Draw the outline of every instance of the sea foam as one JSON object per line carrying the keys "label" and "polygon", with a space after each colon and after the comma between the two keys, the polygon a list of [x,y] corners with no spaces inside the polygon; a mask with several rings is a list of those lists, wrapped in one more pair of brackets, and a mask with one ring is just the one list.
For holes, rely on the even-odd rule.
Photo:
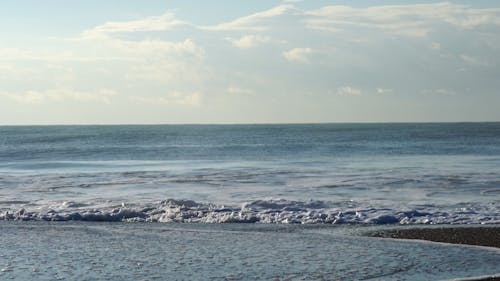
{"label": "sea foam", "polygon": [[18,209],[0,209],[0,220],[34,220],[57,221],[105,221],[177,223],[257,223],[280,224],[491,224],[500,223],[500,209],[498,205],[491,203],[487,204],[471,203],[448,207],[427,205],[401,208],[384,208],[358,204],[342,205],[321,201],[293,201],[282,199],[260,200],[245,203],[238,206],[230,206],[219,204],[197,202],[192,200],[179,200],[169,199],[160,202],[144,203],[107,202],[99,204],[82,203],[67,201],[35,206],[32,203]]}

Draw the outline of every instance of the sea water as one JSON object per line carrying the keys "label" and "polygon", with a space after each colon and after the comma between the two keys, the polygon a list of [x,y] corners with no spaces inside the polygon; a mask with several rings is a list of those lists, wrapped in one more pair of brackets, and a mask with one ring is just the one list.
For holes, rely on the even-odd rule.
{"label": "sea water", "polygon": [[413,227],[423,224],[500,224],[500,123],[415,124],[314,124],[292,125],[186,125],[142,126],[42,126],[0,127],[0,280],[439,280],[499,274],[500,251],[482,247],[412,242],[359,236],[365,231],[404,224]]}
{"label": "sea water", "polygon": [[500,223],[500,123],[438,123],[430,124],[413,123],[409,124],[333,124],[243,125],[33,126],[0,126],[0,220],[57,220],[168,222],[194,222],[215,223],[226,222],[328,224],[457,224],[470,223],[491,224]]}
{"label": "sea water", "polygon": [[365,228],[360,226],[347,226],[264,224],[176,224],[71,222],[21,222],[1,221],[0,226],[2,240],[0,256],[0,280],[231,280],[406,280],[411,281],[434,280],[445,280],[499,274],[498,265],[500,261],[500,250],[493,248],[433,243],[420,243],[397,240],[366,237],[360,237],[355,234]]}

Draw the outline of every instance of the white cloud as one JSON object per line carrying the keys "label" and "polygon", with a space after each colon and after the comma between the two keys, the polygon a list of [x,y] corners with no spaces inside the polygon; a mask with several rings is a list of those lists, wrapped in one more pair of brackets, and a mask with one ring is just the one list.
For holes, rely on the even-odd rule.
{"label": "white cloud", "polygon": [[377,88],[376,90],[378,94],[382,94],[391,93],[393,92],[393,89]]}
{"label": "white cloud", "polygon": [[[200,88],[212,76],[210,67],[206,65],[204,59],[205,53],[203,48],[199,47],[191,40],[185,40],[184,42],[170,43],[161,43],[157,46],[152,46],[142,45],[141,48],[126,48],[127,51],[144,59],[141,63],[134,64],[129,66],[125,77],[131,81],[142,82],[138,80],[149,81],[154,81],[170,88],[184,89],[187,87],[192,90]],[[160,45],[164,45],[163,49]]]}
{"label": "white cloud", "polygon": [[441,44],[437,42],[433,42],[429,44],[429,48],[433,49],[434,50],[440,50],[441,48]]}
{"label": "white cloud", "polygon": [[289,50],[282,53],[283,57],[287,60],[293,62],[300,62],[305,63],[309,62],[309,60],[308,56],[314,52],[311,48],[295,48],[290,50]]}
{"label": "white cloud", "polygon": [[440,89],[426,89],[421,91],[420,93],[424,95],[440,95],[449,96],[453,96],[457,94],[455,91],[448,89],[442,88],[438,88]]}
{"label": "white cloud", "polygon": [[0,60],[15,60],[24,59],[32,57],[32,56],[31,52],[18,48],[0,48]]}
{"label": "white cloud", "polygon": [[288,14],[293,14],[298,13],[298,9],[291,5],[285,5],[280,5],[273,8],[246,16],[238,18],[230,22],[224,23],[219,24],[211,26],[199,26],[200,29],[217,31],[246,30],[261,31],[269,29],[271,26],[265,22],[272,18]]}
{"label": "white cloud", "polygon": [[101,89],[92,92],[80,91],[72,89],[49,89],[41,91],[31,90],[20,93],[4,92],[0,92],[0,96],[6,98],[13,100],[19,103],[32,104],[59,102],[70,101],[102,103],[109,104],[112,98],[117,95],[116,91],[108,89]]}
{"label": "white cloud", "polygon": [[472,9],[466,6],[453,4],[445,2],[441,3],[406,5],[379,6],[363,8],[355,8],[347,6],[328,6],[318,9],[305,12],[308,17],[304,21],[309,28],[326,31],[330,30],[336,32],[350,26],[354,26],[363,28],[380,29],[390,34],[411,37],[424,37],[435,28],[436,24],[441,23],[449,24],[462,28],[470,29],[483,25],[500,25],[500,9],[496,8],[486,9]]}
{"label": "white cloud", "polygon": [[[89,48],[95,49],[102,53],[109,53],[119,57],[125,57],[132,60],[123,70],[125,79],[140,80],[152,80],[159,81],[163,83],[171,83],[178,84],[191,80],[191,82],[200,82],[194,78],[200,77],[200,70],[204,70],[203,61],[206,51],[191,38],[187,38],[181,41],[169,41],[161,39],[141,36],[140,32],[167,30],[179,25],[188,24],[175,19],[172,13],[167,13],[158,17],[151,17],[137,21],[107,23],[85,32],[82,34],[83,44],[87,44]],[[135,39],[125,39],[115,35],[119,32],[135,32]]]}
{"label": "white cloud", "polygon": [[152,81],[166,85],[171,85],[182,86],[182,84],[189,86],[198,86],[211,76],[211,72],[209,68],[205,66],[202,62],[179,58],[165,58],[136,65],[130,66],[127,71],[125,78],[131,81],[141,80],[148,81]]}
{"label": "white cloud", "polygon": [[185,54],[199,57],[203,57],[205,53],[203,48],[198,46],[192,39],[188,38],[183,41],[176,42],[174,41],[169,41],[154,39],[147,39],[135,41],[114,39],[106,40],[104,41],[108,48],[128,54],[143,55],[156,55],[160,56],[173,55],[181,55]]}
{"label": "white cloud", "polygon": [[34,75],[38,74],[36,70],[32,68],[28,67],[21,66],[16,64],[8,63],[3,63],[1,64],[0,65],[0,80],[8,80],[13,81],[11,80],[20,81],[26,81],[31,79]]}
{"label": "white cloud", "polygon": [[255,47],[262,44],[269,43],[273,41],[271,37],[258,35],[246,35],[237,39],[228,37],[224,38],[235,46],[239,48],[250,48]]}
{"label": "white cloud", "polygon": [[137,59],[127,56],[105,55],[89,55],[77,54],[70,52],[41,52],[24,49],[16,48],[0,48],[0,61],[34,61],[57,62],[101,62],[124,61],[137,61]]}
{"label": "white cloud", "polygon": [[320,9],[306,12],[309,17],[304,20],[307,28],[325,31],[336,32],[344,31],[353,27],[372,29],[379,29],[391,34],[410,37],[425,37],[429,31],[425,26],[423,22],[418,20],[410,21],[398,20],[394,20],[389,17],[382,17],[377,14],[381,11],[371,11],[372,8],[360,9],[344,6],[328,6]]}
{"label": "white cloud", "polygon": [[240,88],[241,87],[231,86],[226,89],[227,93],[234,94],[253,94],[254,92],[253,90]]}
{"label": "white cloud", "polygon": [[201,94],[197,92],[193,93],[183,93],[174,91],[166,95],[158,97],[132,96],[131,99],[133,101],[142,103],[158,105],[177,105],[196,106],[200,106],[202,98]]}
{"label": "white cloud", "polygon": [[488,62],[482,59],[476,57],[463,54],[459,55],[460,59],[469,64],[479,66],[487,66],[488,64]]}
{"label": "white cloud", "polygon": [[181,25],[186,25],[189,23],[175,19],[174,14],[170,12],[168,12],[160,16],[154,16],[141,19],[137,20],[117,22],[108,22],[85,31],[81,34],[83,39],[90,39],[106,37],[110,34],[115,33],[142,32],[149,31],[162,31],[169,30]]}
{"label": "white cloud", "polygon": [[[119,70],[119,74],[128,81],[128,88],[132,85],[138,85],[146,81],[154,83],[163,87],[194,90],[203,87],[203,82],[209,78],[210,72],[205,65],[205,49],[199,45],[190,37],[180,41],[170,41],[155,37],[143,32],[168,30],[181,25],[189,24],[175,19],[171,12],[158,17],[150,17],[140,20],[124,22],[117,22],[107,23],[84,32],[77,42],[98,53],[111,54],[118,57],[124,57],[132,60]],[[157,100],[162,104],[167,101],[178,104],[189,103],[193,104],[197,102],[197,95],[190,95],[191,99],[180,99],[173,93],[166,97]],[[133,37],[122,37],[117,33],[134,32]]]}
{"label": "white cloud", "polygon": [[347,95],[358,96],[362,94],[362,91],[359,89],[348,86],[343,86],[345,87],[341,87],[337,88],[337,94],[342,95]]}
{"label": "white cloud", "polygon": [[[155,16],[137,20],[120,22],[109,22],[83,32],[81,38],[88,48],[96,50],[101,53],[113,54],[113,56],[126,58],[131,61],[123,70],[125,78],[136,80],[154,80],[166,83],[182,83],[189,79],[195,80],[199,75],[199,69],[203,69],[202,65],[205,54],[205,50],[189,37],[181,41],[170,41],[142,36],[140,32],[169,30],[181,25],[190,25],[186,22],[175,19],[173,13],[168,12],[160,16]],[[124,39],[116,34],[126,32],[135,34],[135,39]]]}
{"label": "white cloud", "polygon": [[130,58],[131,61],[121,70],[125,78],[135,80],[142,80],[157,81],[165,84],[198,83],[203,79],[200,77],[208,75],[207,68],[204,63],[205,54],[205,50],[193,40],[189,38],[182,41],[168,41],[156,39],[147,39],[132,41],[113,38],[100,39],[92,40],[91,44],[101,49],[101,52],[112,53],[117,56]]}

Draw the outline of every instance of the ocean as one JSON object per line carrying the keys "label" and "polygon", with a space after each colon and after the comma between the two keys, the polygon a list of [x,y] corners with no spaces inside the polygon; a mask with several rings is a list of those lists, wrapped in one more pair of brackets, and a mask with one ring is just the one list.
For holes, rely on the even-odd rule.
{"label": "ocean", "polygon": [[0,220],[171,222],[196,222],[211,223],[234,222],[263,223],[340,224],[500,224],[500,123],[396,123],[392,124],[305,124],[275,125],[145,125],[99,126],[0,126]]}
{"label": "ocean", "polygon": [[259,125],[2,126],[0,133],[0,280],[450,280],[499,274],[500,250],[493,248],[365,237],[367,232],[396,227],[486,225],[494,227],[500,222],[500,123],[410,123],[404,124],[315,124]]}
{"label": "ocean", "polygon": [[386,239],[359,236],[359,231],[371,229],[380,225],[363,227],[356,225],[325,226],[321,225],[259,224],[187,224],[83,222],[29,222],[5,221],[0,223],[1,250],[0,255],[0,280],[39,280],[43,281],[64,280],[131,280],[225,280],[384,280],[391,281],[454,280],[482,276],[494,276],[499,274],[500,250],[494,248]]}

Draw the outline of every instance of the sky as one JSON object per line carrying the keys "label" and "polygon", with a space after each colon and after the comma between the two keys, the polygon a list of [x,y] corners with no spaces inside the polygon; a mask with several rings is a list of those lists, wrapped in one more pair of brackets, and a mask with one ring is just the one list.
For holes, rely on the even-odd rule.
{"label": "sky", "polygon": [[67,1],[63,0],[3,0],[0,12],[0,125],[36,124],[160,124],[183,123],[305,123],[328,122],[423,122],[500,121],[500,1],[324,1],[320,0],[184,1],[150,0],[146,1],[108,0]]}

